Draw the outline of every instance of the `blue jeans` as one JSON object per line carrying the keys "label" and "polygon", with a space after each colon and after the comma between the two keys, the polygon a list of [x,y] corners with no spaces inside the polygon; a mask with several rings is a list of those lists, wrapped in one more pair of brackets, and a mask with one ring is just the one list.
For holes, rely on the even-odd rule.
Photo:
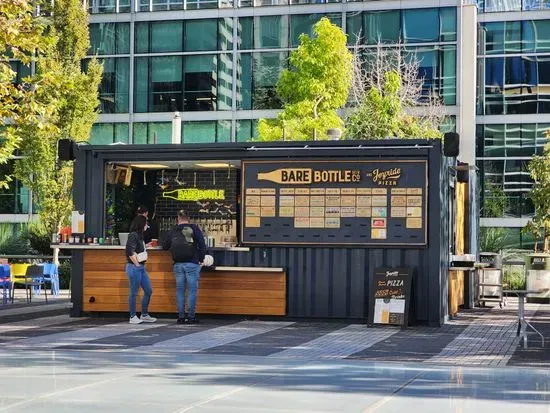
{"label": "blue jeans", "polygon": [[195,313],[196,299],[198,286],[200,275],[200,265],[192,263],[174,263],[174,272],[176,280],[176,294],[178,317],[183,319],[185,316],[185,289],[187,284],[187,294],[189,311],[188,313],[190,318],[195,318]]}
{"label": "blue jeans", "polygon": [[130,289],[129,300],[129,307],[130,317],[136,316],[136,298],[140,285],[143,290],[143,295],[141,307],[141,314],[144,315],[148,314],[148,307],[152,293],[152,288],[149,276],[144,265],[141,264],[139,268],[132,264],[126,264],[126,273],[128,277]]}

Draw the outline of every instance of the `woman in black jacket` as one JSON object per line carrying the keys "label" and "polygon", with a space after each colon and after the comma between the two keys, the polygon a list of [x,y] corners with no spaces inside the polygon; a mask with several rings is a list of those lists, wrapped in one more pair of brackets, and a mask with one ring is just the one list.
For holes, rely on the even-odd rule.
{"label": "woman in black jacket", "polygon": [[[143,234],[147,224],[147,218],[141,214],[135,217],[130,226],[130,231],[127,242],[125,251],[128,262],[126,266],[126,273],[128,277],[130,290],[129,299],[130,324],[139,324],[143,322],[147,322],[151,323],[156,321],[156,318],[152,317],[148,314],[148,307],[152,293],[152,289],[149,276],[145,268],[145,263],[147,258]],[[140,285],[143,290],[143,296],[141,310],[141,317],[137,317],[136,312],[136,298]]]}

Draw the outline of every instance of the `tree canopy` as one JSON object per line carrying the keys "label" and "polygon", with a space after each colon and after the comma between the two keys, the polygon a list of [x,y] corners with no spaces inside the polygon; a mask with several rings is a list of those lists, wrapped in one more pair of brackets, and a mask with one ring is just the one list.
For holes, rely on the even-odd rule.
{"label": "tree canopy", "polygon": [[347,101],[352,75],[352,55],[347,48],[345,35],[339,27],[333,24],[326,18],[322,18],[314,27],[314,37],[304,34],[300,35],[300,44],[297,49],[291,52],[289,59],[289,68],[283,71],[277,84],[277,92],[283,103],[283,109],[274,120],[261,119],[258,127],[260,139],[265,141],[288,140],[308,140],[313,138],[315,132],[318,139],[326,139],[328,128],[343,128],[343,123],[337,112]]}
{"label": "tree canopy", "polygon": [[350,114],[346,120],[346,139],[373,139],[396,138],[441,138],[441,132],[430,121],[414,115],[407,111],[408,106],[404,105],[399,93],[402,86],[402,80],[400,75],[397,71],[393,70],[384,74],[384,81],[382,91],[375,87],[371,87],[364,99]]}
{"label": "tree canopy", "polygon": [[[524,232],[529,232],[535,237],[535,252],[537,248],[537,240],[543,237],[543,251],[547,253],[550,249],[550,144],[547,144],[544,149],[543,156],[534,156],[527,166],[534,183],[529,195],[535,207],[535,213],[533,217],[524,228]],[[545,136],[550,137],[548,131],[547,131]]]}
{"label": "tree canopy", "polygon": [[[36,58],[42,55],[50,48],[54,40],[52,36],[45,33],[45,26],[40,19],[33,17],[33,10],[31,4],[28,0],[1,0],[0,5],[0,125],[1,129],[0,144],[0,164],[6,163],[18,147],[21,141],[21,136],[16,132],[16,128],[19,123],[28,123],[33,122],[42,127],[42,120],[49,117],[56,109],[45,104],[36,98],[37,91],[42,87],[42,83],[31,84],[28,78],[21,84],[16,84],[16,73],[12,66],[18,62],[30,69]],[[0,186],[6,186],[9,177],[0,177]]]}
{"label": "tree canopy", "polygon": [[56,39],[55,45],[37,60],[35,81],[42,85],[35,96],[41,103],[55,109],[51,116],[43,119],[42,125],[33,121],[23,122],[18,125],[17,132],[20,136],[20,149],[23,157],[15,163],[15,175],[26,186],[32,190],[38,202],[40,219],[49,232],[59,231],[60,227],[68,222],[72,208],[72,162],[57,160],[57,146],[60,139],[69,138],[79,141],[88,141],[92,125],[97,118],[98,96],[98,88],[102,75],[102,66],[94,59],[88,62],[86,71],[82,71],[82,62],[89,48],[89,38],[87,20],[87,13],[79,0],[56,0],[53,11],[53,15],[48,25],[48,30]]}

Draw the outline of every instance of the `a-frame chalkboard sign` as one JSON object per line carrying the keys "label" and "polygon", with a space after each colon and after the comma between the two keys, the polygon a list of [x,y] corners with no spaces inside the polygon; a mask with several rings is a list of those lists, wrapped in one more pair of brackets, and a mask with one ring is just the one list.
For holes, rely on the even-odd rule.
{"label": "a-frame chalkboard sign", "polygon": [[410,268],[376,268],[374,274],[370,291],[368,325],[376,324],[397,325],[404,327],[408,325],[409,306],[410,302],[412,281],[412,272]]}

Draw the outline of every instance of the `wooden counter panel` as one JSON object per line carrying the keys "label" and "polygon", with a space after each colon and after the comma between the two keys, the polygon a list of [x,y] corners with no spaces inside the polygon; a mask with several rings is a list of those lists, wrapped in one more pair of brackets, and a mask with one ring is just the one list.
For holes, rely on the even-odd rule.
{"label": "wooden counter panel", "polygon": [[[196,310],[199,318],[201,314],[211,314],[256,315],[263,315],[268,316],[277,315],[284,316],[286,311],[279,306],[275,307],[264,307],[226,306],[222,306],[214,304],[210,305],[202,305],[197,302],[197,306]],[[88,312],[117,312],[128,313],[128,302],[123,303],[106,303],[102,304],[96,303],[84,303],[83,307],[83,311]],[[176,310],[175,306],[155,303],[151,301],[149,308],[149,312],[155,316],[161,313],[166,313],[175,314]],[[140,304],[138,300],[137,310],[140,311]]]}
{"label": "wooden counter panel", "polygon": [[[228,297],[244,299],[255,299],[261,292],[262,298],[269,299],[284,299],[285,297],[284,291],[264,290],[225,290],[225,297]],[[129,293],[129,289],[126,282],[125,285],[105,287],[91,287],[85,288],[86,296],[102,297],[111,296],[123,296],[127,297]],[[201,286],[199,286],[198,296],[207,299],[220,299],[218,290],[214,290],[206,289]],[[175,297],[175,290],[155,289],[153,286],[153,293],[155,297],[168,297],[170,298]]]}
{"label": "wooden counter panel", "polygon": [[[197,313],[201,314],[286,315],[286,276],[285,272],[247,271],[239,271],[237,267],[234,271],[201,271],[197,301]],[[86,250],[84,254],[83,297],[83,312],[128,312],[128,280],[125,271],[125,256],[121,250]],[[164,251],[151,251],[146,265],[151,281],[153,292],[149,309],[150,313],[176,313],[176,288],[172,262],[170,254]],[[141,293],[136,300],[138,312],[141,305]],[[89,302],[90,297],[94,297],[94,302]]]}

